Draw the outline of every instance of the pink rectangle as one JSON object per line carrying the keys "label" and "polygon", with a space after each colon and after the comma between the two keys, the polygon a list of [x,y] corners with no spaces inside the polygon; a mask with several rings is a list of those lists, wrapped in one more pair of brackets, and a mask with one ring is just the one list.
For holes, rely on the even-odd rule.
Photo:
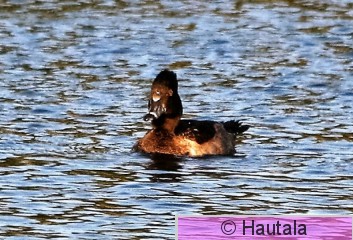
{"label": "pink rectangle", "polygon": [[260,216],[177,216],[177,240],[229,240],[233,239],[250,240],[260,239],[264,240],[271,239],[279,239],[292,240],[296,239],[305,240],[352,240],[352,217],[348,216]]}

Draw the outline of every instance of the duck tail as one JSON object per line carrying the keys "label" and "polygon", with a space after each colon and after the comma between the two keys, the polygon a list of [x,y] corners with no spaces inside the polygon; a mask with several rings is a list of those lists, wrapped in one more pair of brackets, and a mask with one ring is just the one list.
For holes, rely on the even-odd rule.
{"label": "duck tail", "polygon": [[236,134],[240,134],[248,130],[250,126],[248,125],[243,125],[241,121],[240,123],[240,120],[234,121],[236,120],[233,120],[229,121],[223,122],[223,125],[226,131],[232,133]]}

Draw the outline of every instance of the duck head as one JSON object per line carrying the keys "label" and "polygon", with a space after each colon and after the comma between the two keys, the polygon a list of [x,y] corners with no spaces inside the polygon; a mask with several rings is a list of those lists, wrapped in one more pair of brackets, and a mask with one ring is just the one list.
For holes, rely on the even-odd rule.
{"label": "duck head", "polygon": [[172,71],[166,70],[162,70],[157,76],[154,80],[151,90],[148,103],[148,113],[144,116],[144,120],[148,121],[152,120],[152,125],[155,127],[163,127],[170,130],[174,130],[175,126],[169,127],[165,127],[168,125],[167,122],[174,121],[174,125],[178,123],[182,114],[183,110],[181,100],[178,93],[178,85],[177,78],[176,74]]}

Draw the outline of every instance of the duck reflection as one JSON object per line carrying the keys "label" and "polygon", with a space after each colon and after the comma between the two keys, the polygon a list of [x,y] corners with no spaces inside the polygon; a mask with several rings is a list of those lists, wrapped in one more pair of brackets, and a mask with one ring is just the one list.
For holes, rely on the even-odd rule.
{"label": "duck reflection", "polygon": [[153,154],[149,155],[152,161],[146,166],[146,169],[151,170],[158,170],[151,173],[151,181],[154,182],[177,182],[181,180],[182,178],[182,174],[178,171],[182,169],[182,165],[181,164],[184,160],[183,158],[168,154]]}

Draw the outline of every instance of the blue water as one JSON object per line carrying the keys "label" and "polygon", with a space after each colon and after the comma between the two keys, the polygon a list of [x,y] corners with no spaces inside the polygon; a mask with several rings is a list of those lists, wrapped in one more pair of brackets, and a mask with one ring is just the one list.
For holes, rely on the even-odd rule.
{"label": "blue water", "polygon": [[[6,239],[174,239],[174,215],[182,214],[353,214],[353,169],[352,164],[353,134],[353,62],[353,4],[349,0],[237,1],[206,2],[202,1],[83,1],[4,1],[0,3],[0,237]],[[234,156],[225,157],[152,159],[148,156],[131,152],[131,146],[151,127],[141,119],[147,110],[147,97],[152,80],[158,72],[168,67],[178,73],[180,93],[184,107],[185,117],[218,120],[241,119],[253,127],[238,139],[237,152]]]}

